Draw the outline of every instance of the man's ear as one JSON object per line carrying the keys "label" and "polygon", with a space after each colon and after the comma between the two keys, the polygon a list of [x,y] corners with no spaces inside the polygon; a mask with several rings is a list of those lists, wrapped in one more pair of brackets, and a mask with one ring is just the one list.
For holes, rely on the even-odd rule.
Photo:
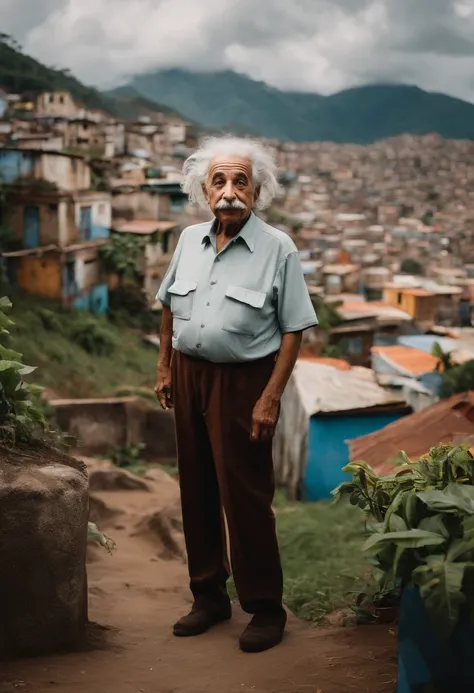
{"label": "man's ear", "polygon": [[259,198],[260,196],[261,186],[259,185],[255,187],[254,196],[254,202],[256,202]]}
{"label": "man's ear", "polygon": [[203,194],[207,202],[209,202],[209,198],[207,190],[205,183],[203,183],[201,187],[202,187]]}

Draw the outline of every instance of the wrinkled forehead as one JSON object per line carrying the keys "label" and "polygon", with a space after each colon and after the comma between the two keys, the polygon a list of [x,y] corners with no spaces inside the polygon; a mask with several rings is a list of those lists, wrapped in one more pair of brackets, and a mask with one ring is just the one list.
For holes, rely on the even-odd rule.
{"label": "wrinkled forehead", "polygon": [[213,178],[216,174],[221,173],[226,176],[233,177],[237,175],[245,175],[250,181],[252,178],[252,164],[250,159],[242,157],[224,156],[220,156],[215,158],[210,162],[208,170],[208,177]]}

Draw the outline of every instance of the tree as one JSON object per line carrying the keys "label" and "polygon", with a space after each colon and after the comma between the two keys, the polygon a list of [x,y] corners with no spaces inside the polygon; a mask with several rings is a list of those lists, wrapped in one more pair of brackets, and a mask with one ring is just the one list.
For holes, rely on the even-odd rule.
{"label": "tree", "polygon": [[415,260],[411,259],[405,259],[401,264],[400,268],[401,272],[413,275],[423,275],[423,268],[421,264]]}

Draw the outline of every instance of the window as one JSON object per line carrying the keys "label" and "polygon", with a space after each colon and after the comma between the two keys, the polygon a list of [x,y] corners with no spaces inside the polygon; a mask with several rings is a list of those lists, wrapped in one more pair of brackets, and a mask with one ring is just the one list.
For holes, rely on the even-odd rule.
{"label": "window", "polygon": [[351,337],[344,340],[343,343],[344,350],[347,356],[360,356],[363,352],[364,342],[362,337],[358,336],[359,337]]}
{"label": "window", "polygon": [[49,103],[54,103],[54,96],[55,95],[51,94],[49,96]]}
{"label": "window", "polygon": [[64,104],[64,97],[61,95],[59,98],[59,102],[60,104]]}

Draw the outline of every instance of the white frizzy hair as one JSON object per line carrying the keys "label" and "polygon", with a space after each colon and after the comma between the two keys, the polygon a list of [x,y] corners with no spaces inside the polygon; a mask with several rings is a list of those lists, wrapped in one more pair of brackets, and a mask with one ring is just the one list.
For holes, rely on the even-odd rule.
{"label": "white frizzy hair", "polygon": [[277,178],[277,168],[271,152],[257,140],[229,136],[204,138],[196,152],[185,161],[183,167],[183,174],[182,189],[188,195],[191,202],[196,203],[203,207],[207,207],[207,202],[203,192],[203,188],[211,161],[219,157],[239,157],[251,159],[253,184],[260,187],[259,196],[255,203],[255,209],[260,210],[267,208],[279,191],[279,186]]}

